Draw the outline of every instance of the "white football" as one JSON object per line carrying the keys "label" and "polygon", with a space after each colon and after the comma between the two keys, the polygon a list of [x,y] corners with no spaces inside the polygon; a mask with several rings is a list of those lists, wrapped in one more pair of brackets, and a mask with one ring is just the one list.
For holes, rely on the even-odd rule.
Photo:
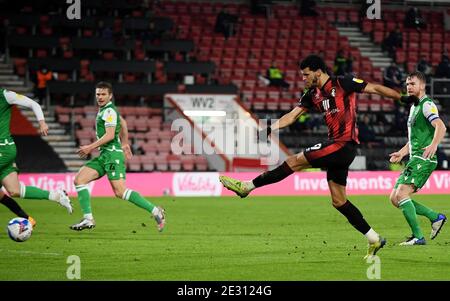
{"label": "white football", "polygon": [[32,233],[33,229],[31,222],[27,219],[19,217],[18,217],[11,219],[8,224],[7,229],[8,234],[11,239],[17,242],[23,242],[29,239]]}

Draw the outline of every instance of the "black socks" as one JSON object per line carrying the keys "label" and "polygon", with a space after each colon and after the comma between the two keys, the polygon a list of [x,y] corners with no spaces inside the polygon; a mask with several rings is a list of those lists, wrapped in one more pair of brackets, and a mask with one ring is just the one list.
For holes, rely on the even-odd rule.
{"label": "black socks", "polygon": [[25,213],[18,203],[7,195],[3,195],[5,196],[1,199],[0,198],[0,203],[4,204],[5,206],[18,216],[21,217],[28,219],[29,216]]}
{"label": "black socks", "polygon": [[371,228],[367,222],[365,220],[362,214],[357,207],[355,207],[348,199],[345,204],[340,207],[336,208],[336,209],[344,215],[348,220],[353,227],[363,234],[366,234]]}
{"label": "black socks", "polygon": [[275,183],[280,181],[284,179],[290,175],[294,172],[288,165],[285,161],[283,164],[274,169],[270,171],[265,172],[257,177],[253,180],[253,183],[255,187],[260,187],[266,185]]}

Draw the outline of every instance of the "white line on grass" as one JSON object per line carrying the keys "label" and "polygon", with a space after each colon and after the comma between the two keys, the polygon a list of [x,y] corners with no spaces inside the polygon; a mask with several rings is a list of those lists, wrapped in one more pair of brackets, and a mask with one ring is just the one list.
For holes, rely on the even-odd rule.
{"label": "white line on grass", "polygon": [[28,254],[42,255],[47,256],[61,256],[64,255],[60,253],[44,252],[36,252],[32,251],[16,250],[8,250],[0,249],[0,253],[7,252],[11,253]]}

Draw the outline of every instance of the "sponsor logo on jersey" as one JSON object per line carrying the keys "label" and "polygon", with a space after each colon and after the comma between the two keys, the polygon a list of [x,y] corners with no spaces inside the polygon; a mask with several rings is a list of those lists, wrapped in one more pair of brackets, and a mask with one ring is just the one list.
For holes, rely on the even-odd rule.
{"label": "sponsor logo on jersey", "polygon": [[430,111],[432,112],[430,113],[437,114],[438,113],[437,108],[437,107],[433,105],[434,106],[432,106]]}

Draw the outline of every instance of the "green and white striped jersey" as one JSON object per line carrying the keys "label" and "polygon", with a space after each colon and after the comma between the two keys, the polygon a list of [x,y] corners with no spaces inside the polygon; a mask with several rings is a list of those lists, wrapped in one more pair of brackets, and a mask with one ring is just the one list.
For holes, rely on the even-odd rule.
{"label": "green and white striped jersey", "polygon": [[96,135],[98,140],[99,139],[106,134],[106,127],[110,127],[115,126],[115,132],[114,139],[105,144],[99,147],[101,152],[106,151],[117,151],[122,152],[121,144],[119,136],[121,128],[119,113],[117,109],[112,102],[110,102],[104,106],[100,108],[96,118]]}
{"label": "green and white striped jersey", "polygon": [[[413,105],[411,107],[407,124],[408,128],[409,148],[410,158],[415,157],[422,157],[423,152],[425,147],[429,146],[434,136],[435,129],[431,123],[434,120],[439,118],[438,110],[432,99],[425,95],[424,95],[417,106]],[[436,160],[436,156],[435,156],[429,160]]]}

